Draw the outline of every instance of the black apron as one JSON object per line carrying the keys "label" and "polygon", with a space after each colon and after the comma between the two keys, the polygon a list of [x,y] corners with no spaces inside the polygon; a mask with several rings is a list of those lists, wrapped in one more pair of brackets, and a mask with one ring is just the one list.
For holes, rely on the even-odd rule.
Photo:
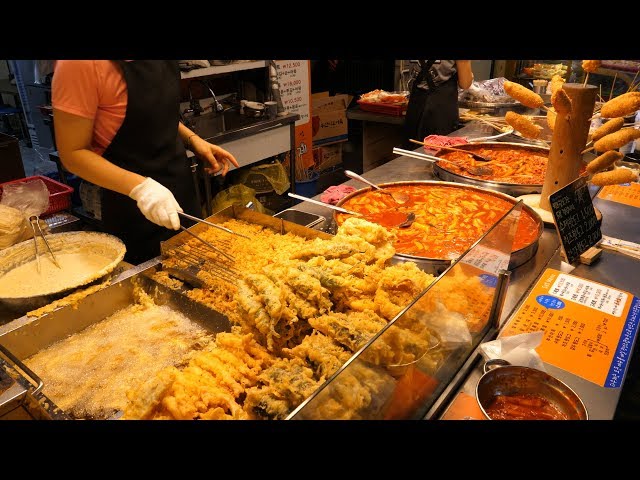
{"label": "black apron", "polygon": [[[184,146],[178,134],[180,90],[180,74],[177,61],[145,60],[132,62],[115,61],[121,70],[127,85],[128,97],[124,121],[110,144],[103,154],[104,158],[125,169],[152,178],[169,189],[185,212],[199,216],[201,212],[195,194],[191,171]],[[102,219],[105,231],[121,238],[127,247],[125,260],[134,264],[138,264],[160,254],[160,242],[166,240],[177,233],[147,220],[137,207],[136,202],[127,196],[107,189],[102,189],[101,205]],[[188,226],[192,224],[181,220],[181,225]]]}
{"label": "black apron", "polygon": [[[427,136],[432,134],[441,135],[447,135],[456,129],[459,120],[458,105],[458,77],[456,73],[448,80],[436,86],[433,81],[428,71],[433,61],[428,61],[420,70],[412,85],[404,125],[405,139],[404,148],[414,150],[415,146],[408,139],[415,139],[421,141]],[[422,81],[426,81],[428,85],[428,90],[417,87]]]}

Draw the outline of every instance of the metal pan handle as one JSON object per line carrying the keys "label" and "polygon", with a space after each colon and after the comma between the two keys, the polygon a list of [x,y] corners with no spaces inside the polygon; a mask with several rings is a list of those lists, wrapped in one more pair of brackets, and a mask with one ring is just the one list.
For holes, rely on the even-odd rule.
{"label": "metal pan handle", "polygon": [[38,376],[1,344],[0,345],[0,352],[14,364],[12,366],[20,370],[27,375],[27,379],[36,386],[36,389],[30,394],[34,395],[40,392],[44,385],[42,380]]}
{"label": "metal pan handle", "polygon": [[501,366],[509,366],[512,364],[511,363],[503,359],[491,359],[486,362],[485,363],[483,367],[483,373],[487,373],[495,368],[499,368]]}

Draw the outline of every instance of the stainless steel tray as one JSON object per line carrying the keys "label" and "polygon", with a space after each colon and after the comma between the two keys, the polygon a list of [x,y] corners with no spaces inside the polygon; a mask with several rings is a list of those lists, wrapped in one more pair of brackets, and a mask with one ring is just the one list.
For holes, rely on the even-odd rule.
{"label": "stainless steel tray", "polygon": [[[533,257],[537,251],[540,238],[544,230],[544,224],[541,218],[537,212],[527,205],[523,203],[523,210],[529,213],[536,221],[538,225],[538,230],[535,241],[523,248],[516,251],[512,252],[509,268],[511,270],[523,264]],[[392,263],[399,263],[411,261],[417,264],[420,268],[426,272],[437,276],[443,272],[451,265],[452,261],[448,259],[443,259],[423,257],[405,254],[397,253],[392,259]],[[429,184],[460,188],[478,191],[496,196],[505,200],[515,205],[517,201],[515,198],[504,193],[468,184],[426,180],[424,181],[404,181],[383,183],[377,184],[381,187],[389,186],[418,185]],[[371,190],[371,187],[366,187],[351,193],[338,202],[338,206],[342,205],[351,198],[367,191]],[[337,225],[336,218],[337,213],[334,210],[333,217],[333,223]]]}
{"label": "stainless steel tray", "polygon": [[[24,316],[0,327],[0,344],[21,361],[56,342],[99,322],[119,310],[135,303],[134,292],[134,282],[144,289],[157,304],[170,306],[213,333],[230,330],[230,323],[226,316],[152,280],[149,275],[157,271],[161,259],[157,257],[126,272],[109,286],[90,295],[79,301],[76,307],[66,306],[38,318]],[[32,399],[23,406],[33,418],[63,419],[70,418],[53,401],[46,396],[46,378],[43,393],[31,390],[28,396]]]}
{"label": "stainless steel tray", "polygon": [[[434,174],[443,181],[447,181],[467,184],[507,194],[515,197],[528,194],[541,193],[543,184],[516,184],[503,182],[499,182],[477,179],[452,172],[434,163],[433,168]],[[549,146],[544,146],[528,144],[507,142],[479,142],[460,145],[455,147],[467,150],[475,150],[481,148],[500,147],[509,146],[549,154]],[[433,155],[438,156],[448,152],[445,150],[439,150]]]}

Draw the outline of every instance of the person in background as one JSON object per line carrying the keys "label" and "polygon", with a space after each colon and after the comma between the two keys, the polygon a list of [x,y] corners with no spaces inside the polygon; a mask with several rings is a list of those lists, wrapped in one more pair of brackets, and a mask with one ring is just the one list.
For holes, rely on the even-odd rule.
{"label": "person in background", "polygon": [[470,60],[419,60],[413,70],[409,84],[410,95],[404,124],[405,140],[403,148],[414,149],[415,145],[408,140],[413,139],[421,141],[430,134],[447,135],[456,129],[459,118],[458,111],[458,87],[465,89],[470,87],[474,78]]}
{"label": "person in background", "polygon": [[56,62],[52,83],[52,101],[56,142],[59,155],[65,168],[85,180],[102,187],[101,211],[104,230],[122,239],[127,247],[126,261],[136,264],[158,255],[160,251],[160,242],[175,234],[181,224],[178,211],[201,217],[201,206],[197,204],[190,165],[185,148],[189,149],[200,159],[209,163],[208,173],[225,175],[231,166],[239,167],[235,158],[227,151],[202,139],[180,122],[180,73],[177,61],[147,60],[60,60]]}

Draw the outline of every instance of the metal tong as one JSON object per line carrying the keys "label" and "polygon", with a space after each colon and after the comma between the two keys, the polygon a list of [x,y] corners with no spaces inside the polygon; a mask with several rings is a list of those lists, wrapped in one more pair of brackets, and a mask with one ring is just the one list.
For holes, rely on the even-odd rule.
{"label": "metal tong", "polygon": [[178,214],[184,217],[197,222],[206,224],[207,225],[224,231],[228,233],[250,239],[250,237],[233,231],[229,229],[197,217],[187,214],[183,212],[178,212]]}
{"label": "metal tong", "polygon": [[58,268],[62,268],[58,262],[43,232],[39,223],[39,215],[33,215],[29,217],[29,221],[33,232],[34,243],[36,256],[37,266],[37,270],[39,274],[41,271],[41,266],[37,239],[36,226],[41,238],[43,239],[46,246],[52,258],[54,263]]}

